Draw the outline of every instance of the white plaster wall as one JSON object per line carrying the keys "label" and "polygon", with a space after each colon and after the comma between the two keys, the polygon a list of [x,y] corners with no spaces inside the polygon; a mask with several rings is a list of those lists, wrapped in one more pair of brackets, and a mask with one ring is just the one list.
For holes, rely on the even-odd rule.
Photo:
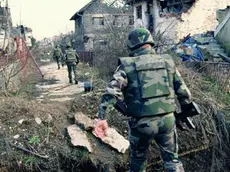
{"label": "white plaster wall", "polygon": [[26,41],[25,41],[27,46],[29,47],[33,46],[32,45],[31,39],[33,35],[32,36],[32,32],[26,32],[25,37],[26,37]]}
{"label": "white plaster wall", "polygon": [[[147,2],[141,2],[134,5],[134,21],[135,25],[134,23],[134,28],[140,27],[141,26],[147,28],[148,28],[148,16],[146,12],[147,12]],[[137,18],[137,12],[136,7],[138,6],[141,5],[142,7],[142,20],[138,19]]]}
{"label": "white plaster wall", "polygon": [[153,0],[153,11],[152,11],[154,19],[154,28],[155,32],[160,34],[164,34],[164,36],[169,38],[170,39],[176,39],[176,26],[178,22],[178,20],[174,17],[167,17],[169,18],[164,17],[160,17],[159,13],[159,9],[157,5],[157,0]]}
{"label": "white plaster wall", "polygon": [[177,38],[181,38],[185,36],[189,33],[194,34],[205,32],[211,30],[215,30],[218,24],[218,23],[217,19],[216,21],[217,15],[216,11],[219,9],[225,9],[229,4],[230,6],[230,0],[197,0],[197,1],[191,9],[186,13],[182,14],[182,18],[185,22],[179,22],[177,26]]}
{"label": "white plaster wall", "polygon": [[[154,23],[156,34],[159,30],[160,33],[164,32],[164,36],[175,41],[176,42],[180,39],[184,37],[188,34],[191,33],[191,35],[201,33],[212,30],[214,31],[218,24],[217,17],[217,13],[216,13],[218,9],[225,9],[229,4],[230,6],[230,0],[197,0],[192,7],[187,13],[183,13],[181,17],[183,21],[180,21],[174,17],[167,17],[169,18],[159,16],[159,10],[157,4],[157,0],[153,0],[153,4],[152,13],[154,17]],[[134,8],[134,16],[135,26],[137,22],[136,19],[136,8]],[[141,2],[143,3],[138,3],[133,6],[135,7],[141,4],[142,4],[143,7],[145,3]],[[146,24],[147,20],[143,20],[145,28],[148,28]]]}

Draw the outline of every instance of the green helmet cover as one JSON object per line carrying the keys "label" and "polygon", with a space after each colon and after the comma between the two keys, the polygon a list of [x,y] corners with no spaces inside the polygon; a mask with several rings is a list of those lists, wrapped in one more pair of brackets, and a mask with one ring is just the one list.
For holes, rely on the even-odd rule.
{"label": "green helmet cover", "polygon": [[140,47],[145,44],[151,44],[149,45],[154,46],[154,42],[151,34],[148,29],[142,28],[138,28],[136,29],[135,29],[129,33],[128,38],[127,44],[128,48],[133,49],[139,48]]}

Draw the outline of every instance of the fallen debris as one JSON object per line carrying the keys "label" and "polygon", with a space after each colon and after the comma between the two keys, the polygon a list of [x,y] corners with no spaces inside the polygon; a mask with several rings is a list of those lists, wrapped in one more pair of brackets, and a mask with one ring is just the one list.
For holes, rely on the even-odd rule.
{"label": "fallen debris", "polygon": [[172,49],[175,53],[183,59],[183,61],[203,61],[222,62],[229,62],[230,60],[228,56],[225,52],[225,48],[224,50],[220,44],[218,44],[218,43],[213,34],[215,34],[212,32],[208,32],[204,34],[196,34],[192,36],[188,35],[180,42],[175,46]]}
{"label": "fallen debris", "polygon": [[25,119],[21,119],[17,122],[20,124],[22,124],[24,120]]}
{"label": "fallen debris", "polygon": [[13,136],[14,139],[17,139],[21,136],[18,134]]}
{"label": "fallen debris", "polygon": [[40,118],[36,117],[35,118],[36,123],[40,125],[42,122]]}
{"label": "fallen debris", "polygon": [[74,124],[75,125],[72,125],[68,127],[67,128],[68,133],[71,139],[71,143],[75,146],[81,146],[87,148],[88,151],[90,152],[94,151],[92,149],[92,147],[86,135],[86,133],[81,130],[78,126]]}
{"label": "fallen debris", "polygon": [[217,54],[225,61],[230,63],[230,58],[224,54],[222,53]]}
{"label": "fallen debris", "polygon": [[[101,141],[109,145],[115,149],[119,152],[121,153],[125,153],[129,146],[129,141],[127,140],[121,135],[113,128],[109,128],[107,131],[107,136],[100,140],[103,140]],[[96,120],[93,120],[88,117],[81,112],[77,112],[75,116],[75,120],[77,125],[81,126],[87,131],[94,129],[96,122]],[[98,136],[92,130],[92,132],[96,137]]]}
{"label": "fallen debris", "polygon": [[[102,141],[103,142],[109,145],[115,149],[119,152],[124,154],[129,147],[129,141],[127,140],[114,129],[112,128],[108,128],[107,131],[107,135],[101,139]],[[93,130],[93,134],[97,137],[96,133]]]}
{"label": "fallen debris", "polygon": [[73,117],[75,117],[75,121],[77,125],[82,126],[86,131],[91,130],[93,130],[95,126],[95,124],[96,122],[85,115],[81,112],[79,112]]}

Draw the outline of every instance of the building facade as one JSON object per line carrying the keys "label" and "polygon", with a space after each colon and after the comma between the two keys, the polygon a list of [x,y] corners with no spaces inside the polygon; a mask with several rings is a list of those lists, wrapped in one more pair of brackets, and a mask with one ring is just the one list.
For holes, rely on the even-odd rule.
{"label": "building facade", "polygon": [[90,2],[85,6],[73,15],[70,20],[73,20],[75,23],[75,38],[74,47],[78,50],[86,51],[90,51],[93,50],[95,44],[98,43],[102,44],[105,43],[104,37],[108,34],[112,32],[114,28],[118,28],[125,27],[133,28],[133,13],[131,9],[117,8],[111,6],[100,0],[93,0]]}

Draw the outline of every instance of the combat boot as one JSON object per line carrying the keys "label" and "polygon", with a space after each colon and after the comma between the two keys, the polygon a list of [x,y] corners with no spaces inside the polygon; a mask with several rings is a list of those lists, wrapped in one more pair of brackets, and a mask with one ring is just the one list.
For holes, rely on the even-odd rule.
{"label": "combat boot", "polygon": [[73,83],[71,79],[70,78],[69,83]]}
{"label": "combat boot", "polygon": [[76,79],[75,84],[78,84],[78,81]]}

